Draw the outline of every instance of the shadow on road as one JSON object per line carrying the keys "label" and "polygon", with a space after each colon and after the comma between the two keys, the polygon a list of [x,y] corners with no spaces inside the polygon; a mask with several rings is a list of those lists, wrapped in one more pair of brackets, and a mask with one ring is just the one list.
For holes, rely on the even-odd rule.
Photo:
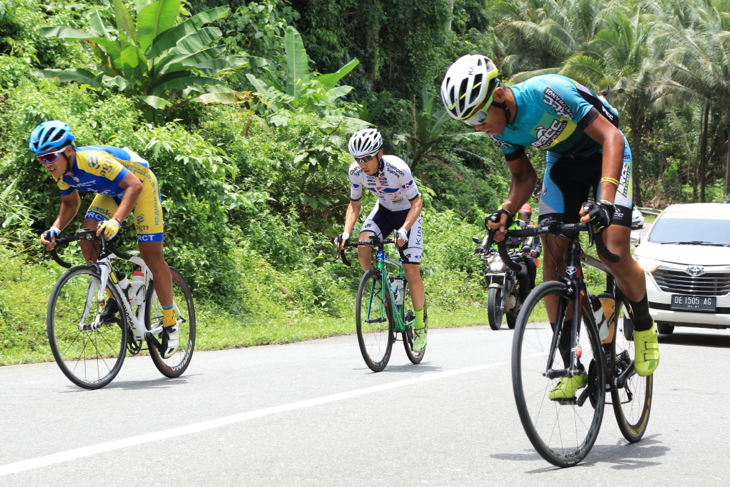
{"label": "shadow on road", "polygon": [[659,335],[659,343],[664,344],[710,347],[715,348],[730,348],[730,332],[713,334],[701,333],[695,333],[683,331],[678,332],[676,331],[670,335]]}
{"label": "shadow on road", "polygon": [[[603,463],[613,464],[612,468],[619,470],[631,470],[659,465],[659,462],[651,460],[666,455],[670,449],[654,438],[660,435],[652,435],[646,437],[639,442],[631,444],[621,437],[614,446],[597,444],[593,447],[587,458],[573,468],[587,467],[594,464]],[[539,454],[532,450],[527,450],[523,453],[509,454],[494,454],[489,456],[496,459],[511,461],[531,461],[542,460]],[[545,466],[540,468],[527,471],[525,473],[537,474],[552,471],[564,470],[554,466],[545,461]]]}
{"label": "shadow on road", "polygon": [[389,373],[406,374],[421,374],[427,372],[439,372],[443,370],[442,367],[430,364],[431,363],[423,362],[420,364],[388,365],[382,372],[372,372],[367,367],[355,368],[352,370],[361,370],[375,374],[385,374]]}

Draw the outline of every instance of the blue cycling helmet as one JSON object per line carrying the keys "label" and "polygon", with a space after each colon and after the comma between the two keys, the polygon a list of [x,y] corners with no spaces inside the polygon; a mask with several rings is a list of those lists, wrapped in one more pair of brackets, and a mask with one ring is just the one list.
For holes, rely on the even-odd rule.
{"label": "blue cycling helmet", "polygon": [[56,120],[42,122],[31,133],[29,144],[29,149],[37,155],[45,153],[54,149],[59,149],[76,140],[68,124],[64,122]]}

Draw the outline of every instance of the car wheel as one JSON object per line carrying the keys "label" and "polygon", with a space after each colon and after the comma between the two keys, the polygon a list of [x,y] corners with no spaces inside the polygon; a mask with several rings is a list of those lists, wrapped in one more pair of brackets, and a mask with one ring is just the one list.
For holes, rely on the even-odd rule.
{"label": "car wheel", "polygon": [[669,335],[673,333],[675,327],[666,323],[661,322],[659,322],[655,324],[657,325],[657,330],[659,334]]}

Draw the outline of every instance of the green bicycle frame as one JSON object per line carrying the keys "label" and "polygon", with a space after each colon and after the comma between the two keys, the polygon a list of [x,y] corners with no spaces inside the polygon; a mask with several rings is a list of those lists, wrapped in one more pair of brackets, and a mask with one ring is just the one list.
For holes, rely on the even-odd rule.
{"label": "green bicycle frame", "polygon": [[[398,261],[387,256],[383,250],[378,250],[376,255],[375,268],[380,272],[381,282],[381,289],[383,302],[392,303],[394,323],[394,331],[398,333],[404,332],[407,326],[412,326],[416,320],[414,319],[406,323],[404,314],[405,302],[405,295],[402,306],[395,304],[395,298],[392,291],[387,270],[387,263],[398,267],[399,278],[403,279],[404,284],[403,291],[405,294],[406,288],[405,283],[407,282],[404,272],[402,264]],[[370,292],[370,297],[368,307],[368,321],[370,321],[372,301],[375,293],[375,282],[373,282]],[[380,320],[387,317],[381,316]],[[384,309],[381,313],[385,313]]]}

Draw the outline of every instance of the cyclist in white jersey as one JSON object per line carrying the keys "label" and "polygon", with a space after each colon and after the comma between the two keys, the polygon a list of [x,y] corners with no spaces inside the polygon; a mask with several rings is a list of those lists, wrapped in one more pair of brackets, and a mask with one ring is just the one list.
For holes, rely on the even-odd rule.
{"label": "cyclist in white jersey", "polygon": [[[423,244],[421,218],[422,200],[409,168],[403,160],[393,155],[384,155],[382,149],[382,137],[377,129],[370,128],[356,132],[351,138],[348,145],[349,152],[356,158],[349,168],[349,177],[351,184],[351,200],[346,213],[344,232],[336,239],[334,243],[347,241],[361,212],[361,200],[364,188],[373,192],[379,198],[373,209],[365,221],[360,232],[359,240],[368,240],[371,234],[383,239],[395,231],[397,242],[404,254],[403,268],[410,287],[410,291],[416,317],[414,328],[413,350],[417,353],[425,349],[427,342],[427,331],[425,327],[424,314],[425,295],[423,282],[420,273],[420,263]],[[370,270],[373,266],[371,248],[362,245],[358,250],[358,259],[364,271]]]}

